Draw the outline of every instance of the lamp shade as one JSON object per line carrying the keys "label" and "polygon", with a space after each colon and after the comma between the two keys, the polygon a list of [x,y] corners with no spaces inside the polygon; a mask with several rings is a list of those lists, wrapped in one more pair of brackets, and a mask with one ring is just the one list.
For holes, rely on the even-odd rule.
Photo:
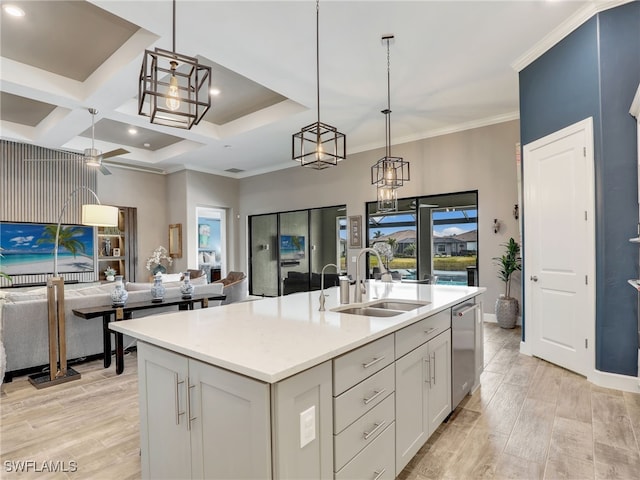
{"label": "lamp shade", "polygon": [[94,226],[107,226],[114,227],[118,225],[118,217],[119,211],[117,207],[98,204],[84,204],[82,207],[82,219],[81,221],[83,225]]}

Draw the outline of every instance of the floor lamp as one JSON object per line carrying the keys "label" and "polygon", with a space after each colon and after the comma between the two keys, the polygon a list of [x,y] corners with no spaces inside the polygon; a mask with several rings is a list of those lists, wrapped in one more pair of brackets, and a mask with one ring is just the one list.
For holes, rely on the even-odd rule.
{"label": "floor lamp", "polygon": [[69,203],[76,193],[82,190],[90,192],[98,204],[86,204],[82,206],[82,224],[90,226],[118,226],[118,208],[113,206],[101,205],[97,194],[88,187],[81,186],[72,191],[66,201],[58,218],[54,248],[54,270],[53,277],[49,278],[47,282],[49,354],[49,372],[43,372],[29,376],[29,381],[38,389],[78,379],[82,376],[72,368],[67,367],[65,318],[64,297],[64,279],[58,275],[58,260],[59,238],[62,218]]}

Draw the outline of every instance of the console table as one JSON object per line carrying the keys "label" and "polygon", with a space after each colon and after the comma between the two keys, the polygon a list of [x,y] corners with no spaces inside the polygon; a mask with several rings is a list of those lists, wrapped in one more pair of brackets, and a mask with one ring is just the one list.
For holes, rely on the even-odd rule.
{"label": "console table", "polygon": [[103,323],[103,334],[104,368],[108,368],[111,364],[111,333],[115,333],[116,351],[116,373],[121,374],[124,369],[124,358],[123,337],[121,333],[109,331],[108,324],[112,321],[117,321],[131,318],[132,312],[136,311],[160,308],[170,306],[178,306],[178,310],[193,310],[195,304],[199,304],[203,308],[207,308],[209,301],[225,300],[227,295],[219,294],[201,294],[194,295],[189,299],[178,298],[166,300],[159,302],[153,302],[149,301],[129,303],[122,307],[108,305],[74,309],[73,312],[76,316],[87,319],[102,317]]}

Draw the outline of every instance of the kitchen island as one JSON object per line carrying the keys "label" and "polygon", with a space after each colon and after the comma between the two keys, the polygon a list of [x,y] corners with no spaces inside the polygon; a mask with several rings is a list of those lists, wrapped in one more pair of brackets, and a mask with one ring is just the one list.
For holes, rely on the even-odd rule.
{"label": "kitchen island", "polygon": [[[166,314],[113,323],[110,328],[138,339],[142,469],[145,478],[394,478],[442,420],[451,412],[451,308],[462,303],[472,303],[484,288],[371,282],[363,299],[363,306],[384,303],[380,307],[354,314],[336,311],[348,306],[340,305],[338,288],[326,289],[326,311],[318,311],[319,291],[222,306],[218,308]],[[475,349],[482,332],[466,340]]]}

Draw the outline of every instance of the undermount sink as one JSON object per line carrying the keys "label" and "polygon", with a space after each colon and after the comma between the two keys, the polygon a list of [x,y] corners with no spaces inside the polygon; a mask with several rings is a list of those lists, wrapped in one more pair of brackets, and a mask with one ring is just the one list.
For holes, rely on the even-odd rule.
{"label": "undermount sink", "polygon": [[405,312],[401,311],[376,308],[359,306],[357,307],[349,307],[334,309],[335,312],[348,314],[368,316],[375,317],[389,317],[399,315]]}
{"label": "undermount sink", "polygon": [[383,309],[404,311],[408,311],[416,309],[429,304],[431,302],[423,302],[419,303],[410,301],[396,300],[391,300],[387,299],[372,303],[367,306],[369,307]]}
{"label": "undermount sink", "polygon": [[408,301],[397,299],[384,299],[363,305],[359,305],[340,307],[333,310],[335,312],[342,313],[375,317],[390,317],[402,314],[429,304],[431,302],[424,302]]}

